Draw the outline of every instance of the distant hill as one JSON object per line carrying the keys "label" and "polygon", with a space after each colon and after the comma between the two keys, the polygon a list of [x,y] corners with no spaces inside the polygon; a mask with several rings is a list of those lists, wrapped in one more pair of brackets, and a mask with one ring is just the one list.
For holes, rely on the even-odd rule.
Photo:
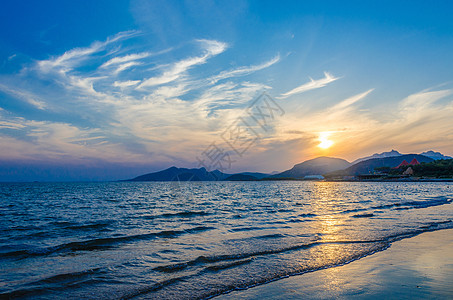
{"label": "distant hill", "polygon": [[211,181],[222,180],[230,176],[230,174],[226,174],[221,172],[217,170],[209,172],[204,168],[195,169],[179,168],[173,166],[167,169],[158,172],[150,173],[136,177],[126,181]]}
{"label": "distant hill", "polygon": [[[360,158],[352,162],[352,165],[356,164],[363,161],[371,159],[380,158],[396,157],[404,155],[397,151],[392,149],[391,151],[379,153],[376,153],[370,156]],[[435,160],[446,159],[452,159],[452,157],[443,155],[443,154],[439,152],[435,152],[431,150],[419,154],[430,158],[431,158]]]}
{"label": "distant hill", "polygon": [[344,159],[325,157],[317,157],[319,158],[312,159],[296,165],[291,169],[274,175],[269,176],[269,178],[303,178],[308,175],[320,175],[334,171],[344,169],[352,165]]}
{"label": "distant hill", "polygon": [[363,161],[371,159],[380,158],[395,157],[403,155],[397,151],[392,149],[392,150],[388,152],[378,153],[373,154],[373,155],[361,158],[358,159],[352,162],[352,164],[356,164]]}
{"label": "distant hill", "polygon": [[167,169],[161,171],[145,174],[126,181],[208,181],[231,180],[237,181],[240,180],[258,180],[269,176],[269,174],[256,172],[246,172],[235,174],[227,174],[217,170],[212,171],[208,171],[204,168],[195,169],[182,168],[178,168],[174,166]]}
{"label": "distant hill", "polygon": [[303,179],[307,176],[319,175],[323,175],[327,177],[344,176],[352,176],[368,174],[375,172],[375,168],[384,167],[388,167],[392,168],[397,166],[404,160],[410,162],[415,158],[421,163],[425,162],[428,163],[435,160],[448,159],[451,158],[438,152],[430,151],[423,152],[424,155],[418,154],[408,154],[404,155],[395,150],[387,152],[377,153],[370,156],[358,159],[357,162],[352,164],[342,158],[320,157],[303,162],[295,165],[289,170],[275,174],[270,174],[255,172],[245,172],[234,174],[227,174],[218,170],[208,171],[204,168],[194,169],[172,167],[161,171],[145,174],[125,181],[216,181],[220,180],[237,181],[266,180],[285,179]]}
{"label": "distant hill", "polygon": [[258,172],[241,172],[243,173],[232,174],[235,175],[240,175],[251,176],[257,179],[262,179],[270,176],[271,174],[262,173]]}
{"label": "distant hill", "polygon": [[420,154],[423,155],[427,157],[431,158],[435,160],[448,159],[452,159],[452,157],[443,155],[439,152],[435,152],[431,150],[432,151],[427,151]]}
{"label": "distant hill", "polygon": [[255,181],[260,179],[254,176],[250,175],[249,175],[242,173],[238,173],[240,174],[234,174],[230,176],[223,180],[228,181]]}
{"label": "distant hill", "polygon": [[326,177],[339,176],[353,176],[363,174],[372,174],[375,168],[382,167],[397,167],[404,159],[408,162],[412,161],[415,157],[419,163],[428,162],[432,162],[433,159],[422,155],[416,154],[406,154],[408,155],[393,156],[395,157],[377,158],[371,159],[359,162],[343,170],[332,172],[325,174]]}

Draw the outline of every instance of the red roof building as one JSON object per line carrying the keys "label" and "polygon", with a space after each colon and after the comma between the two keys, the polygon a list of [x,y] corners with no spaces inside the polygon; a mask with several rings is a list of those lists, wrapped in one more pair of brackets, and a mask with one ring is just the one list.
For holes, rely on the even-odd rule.
{"label": "red roof building", "polygon": [[410,164],[405,160],[403,160],[396,168],[395,166],[396,169],[404,166],[408,166]]}
{"label": "red roof building", "polygon": [[419,165],[420,164],[416,158],[415,158],[408,164],[413,165]]}

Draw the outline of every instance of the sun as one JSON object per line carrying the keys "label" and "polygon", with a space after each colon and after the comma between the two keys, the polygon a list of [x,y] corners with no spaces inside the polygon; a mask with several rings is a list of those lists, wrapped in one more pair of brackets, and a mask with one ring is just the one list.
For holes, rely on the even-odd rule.
{"label": "sun", "polygon": [[331,135],[331,132],[321,132],[319,136],[318,141],[321,143],[317,146],[323,149],[327,149],[331,147],[334,143],[333,141],[329,140],[329,136]]}

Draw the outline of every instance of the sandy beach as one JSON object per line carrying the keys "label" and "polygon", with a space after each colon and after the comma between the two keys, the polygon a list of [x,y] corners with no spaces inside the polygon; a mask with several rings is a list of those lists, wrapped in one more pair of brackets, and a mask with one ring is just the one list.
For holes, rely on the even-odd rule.
{"label": "sandy beach", "polygon": [[245,290],[232,292],[214,299],[333,299],[376,299],[380,298],[393,299],[445,299],[453,297],[453,239],[453,229],[427,232],[414,237],[395,242],[386,250],[369,256],[345,265],[294,276]]}

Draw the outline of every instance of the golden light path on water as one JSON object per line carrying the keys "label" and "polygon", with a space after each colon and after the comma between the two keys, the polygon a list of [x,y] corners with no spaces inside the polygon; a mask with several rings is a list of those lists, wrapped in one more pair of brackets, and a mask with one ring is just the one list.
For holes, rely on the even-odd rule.
{"label": "golden light path on water", "polygon": [[[313,189],[312,205],[318,213],[316,225],[317,227],[317,232],[321,233],[322,240],[327,241],[339,241],[347,239],[341,232],[341,230],[346,220],[346,216],[339,214],[323,214],[323,212],[333,212],[338,205],[342,205],[338,201],[338,197],[339,191],[337,183],[329,182],[317,182]],[[338,268],[328,268],[324,271],[322,280],[324,281],[326,290],[330,294],[334,294],[341,289],[342,281],[338,276],[337,272]],[[332,244],[322,247],[322,256],[321,260],[326,264],[330,261],[335,261],[335,257],[343,257],[348,255],[348,251],[346,247],[342,247],[339,245]]]}

